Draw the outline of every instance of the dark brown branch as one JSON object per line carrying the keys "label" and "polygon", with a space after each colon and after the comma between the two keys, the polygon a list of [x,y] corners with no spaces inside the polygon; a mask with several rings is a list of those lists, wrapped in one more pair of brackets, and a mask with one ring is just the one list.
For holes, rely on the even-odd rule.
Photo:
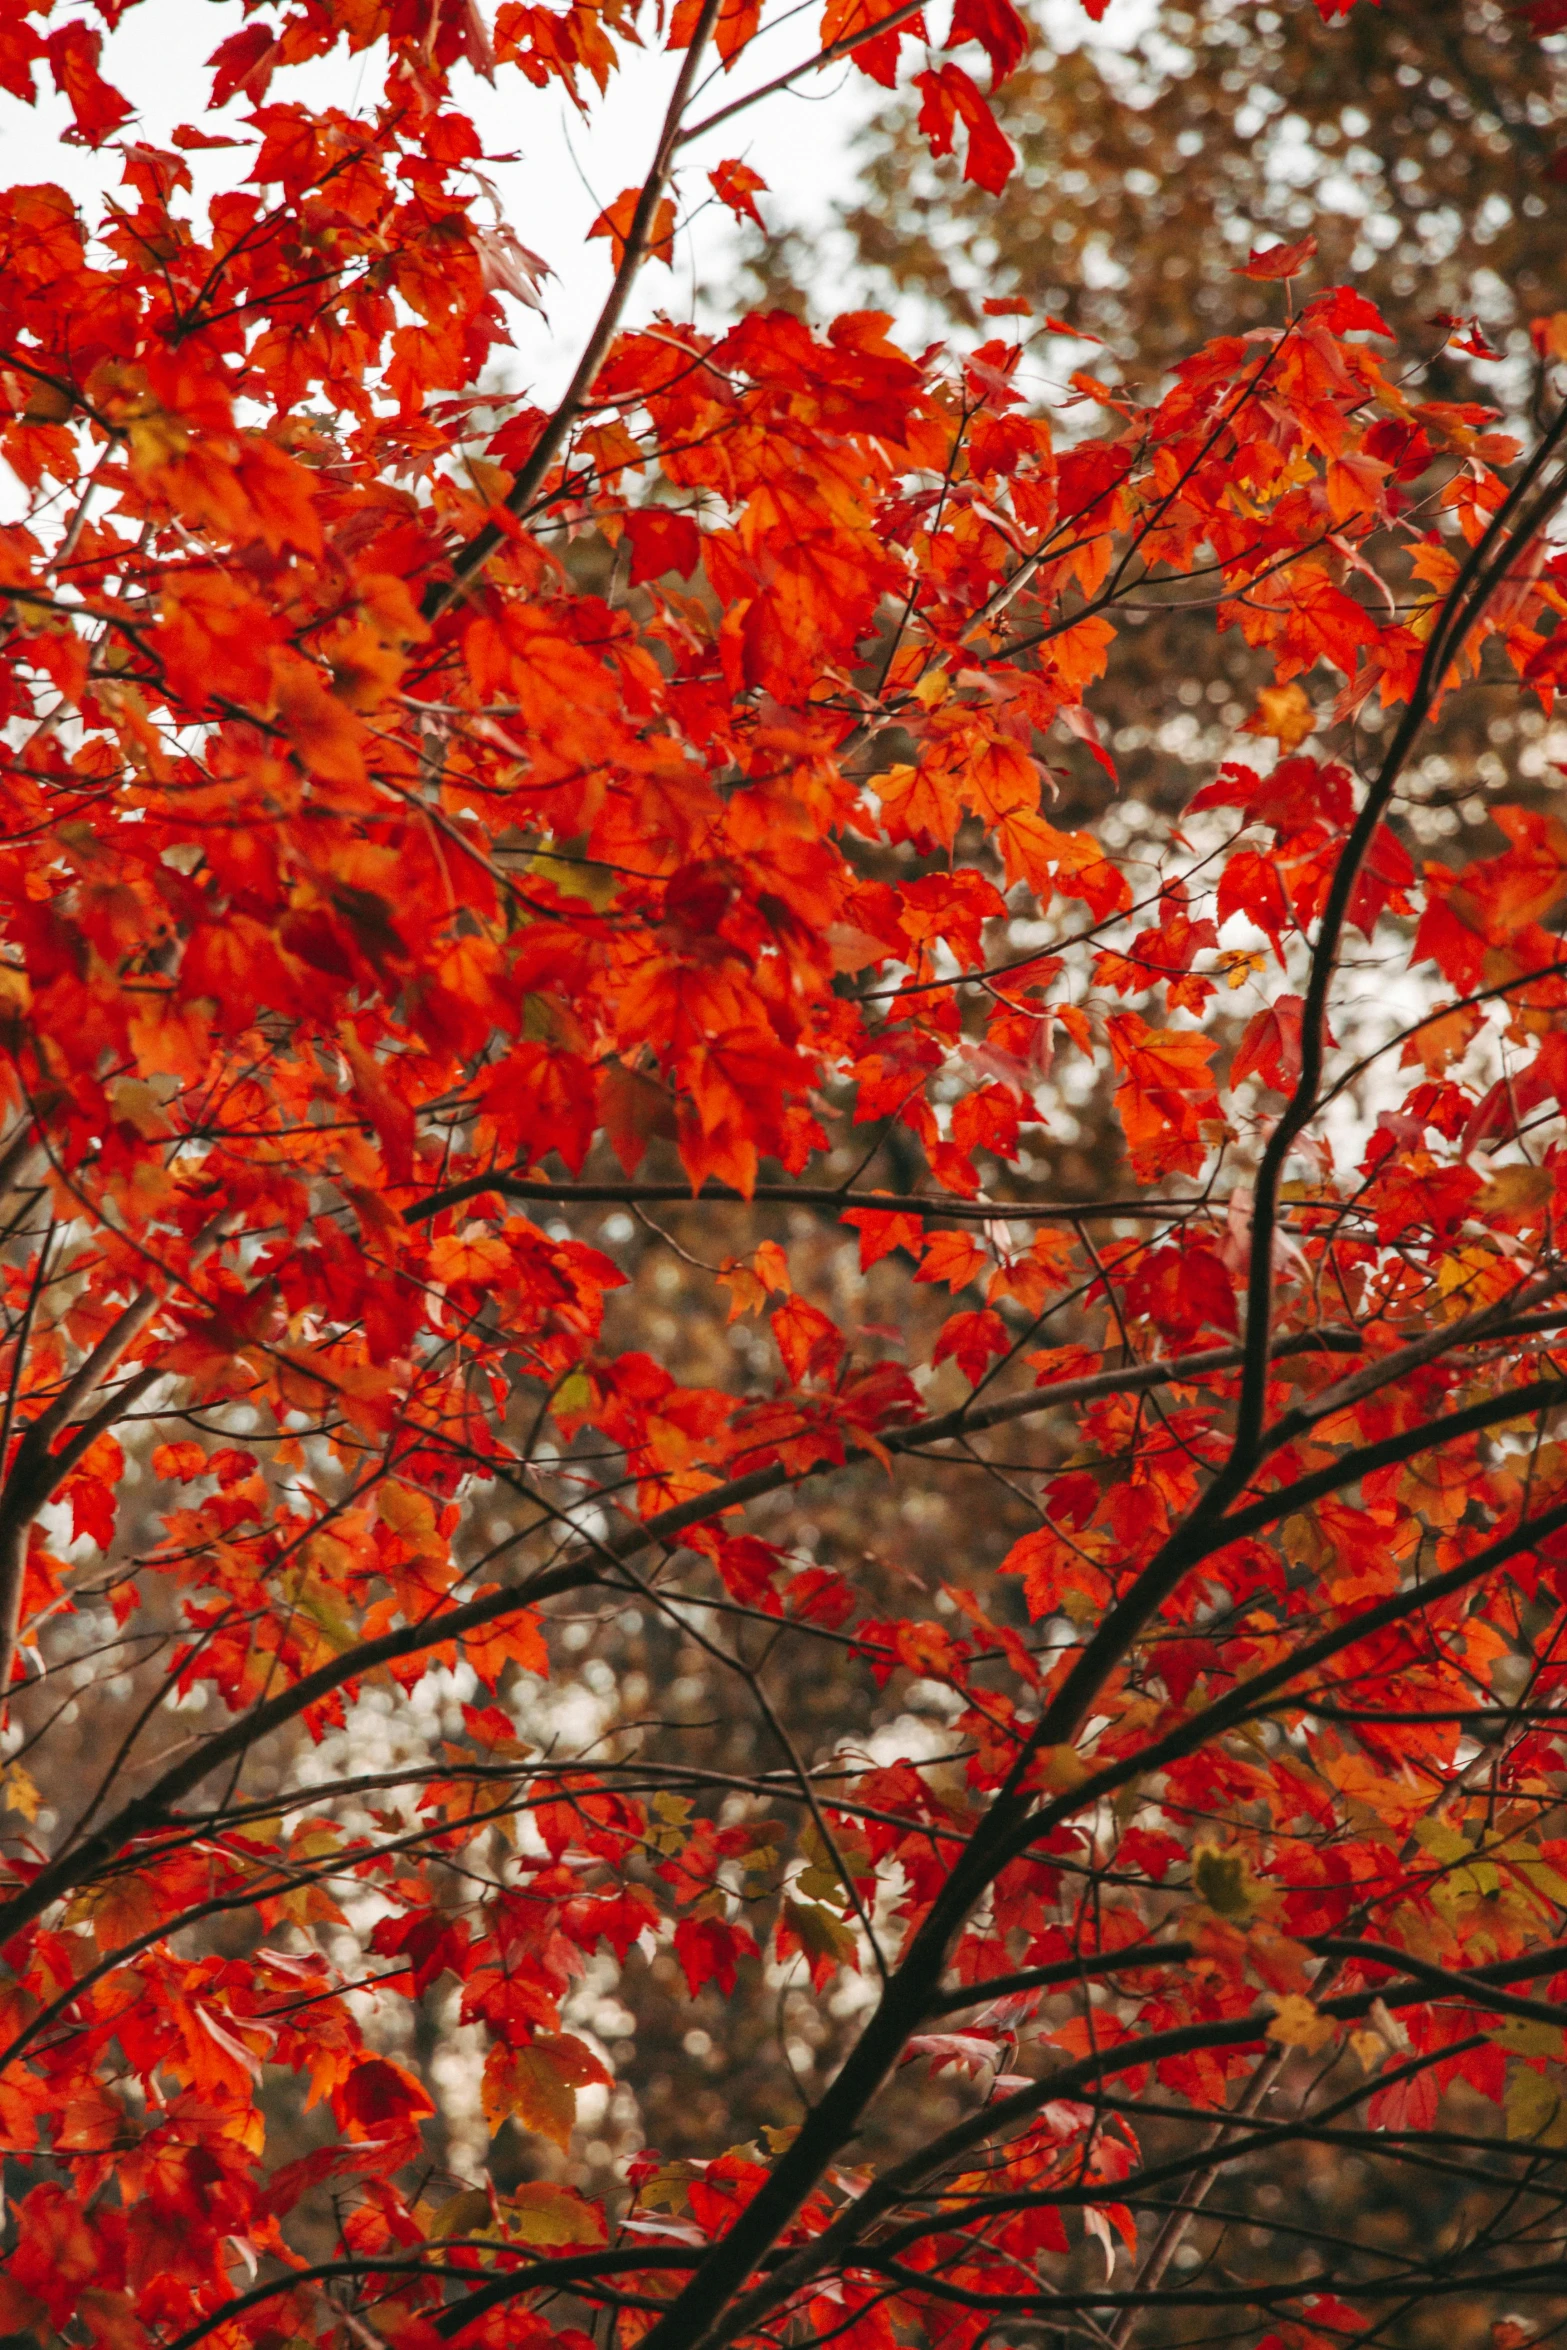
{"label": "dark brown branch", "polygon": [[683,146],[780,91],[807,74],[825,68],[918,15],[927,0],[902,0],[902,4],[869,26],[847,33],[808,59],[720,109],[679,134],[674,145]]}
{"label": "dark brown branch", "polygon": [[[765,2282],[757,2286],[710,2327],[706,2339],[720,2345],[752,2331],[822,2273],[853,2252],[856,2265],[879,2266],[877,2245],[861,2246],[867,2230],[908,2195],[919,2192],[951,2163],[971,2154],[1002,2129],[1029,2121],[1045,2104],[1076,2097],[1106,2078],[1144,2069],[1175,2056],[1220,2048],[1269,2047],[1267,2013],[1255,2012],[1247,2016],[1175,2027],[1090,2053],[993,2105],[982,2108],[876,2179],[821,2232],[784,2259]],[[1348,2022],[1369,2014],[1380,1993],[1365,1993],[1323,2002],[1322,2012]],[[1484,2042],[1478,2035],[1415,2057],[1397,2071],[1410,2075]],[[485,2307],[510,2297],[499,2281],[486,2291]],[[462,2305],[465,2324],[479,2313],[476,2296]],[[701,2271],[672,2306],[671,2317],[691,2295]],[[738,2233],[738,2222],[714,2250],[719,2251]],[[667,2315],[646,2339],[658,2334],[671,2322]],[[915,2272],[922,2287],[930,2283],[929,2271]],[[1003,2305],[1007,2297],[997,2294],[986,2306]],[[1118,2305],[1118,2296],[1106,2294],[1103,2305]],[[952,2227],[954,2215],[948,2213],[938,2225]],[[759,2257],[755,2270],[772,2265]]]}
{"label": "dark brown branch", "polygon": [[[1382,1986],[1379,1993],[1390,2008],[1415,2004],[1428,1995],[1422,1986],[1491,2010],[1559,2026],[1567,2023],[1567,2005],[1517,1996],[1500,1987],[1503,1982],[1567,1972],[1567,1944],[1465,1972],[1424,1960],[1396,1947],[1369,1939],[1328,1935],[1300,1937],[1302,1946],[1320,1957],[1378,1966],[1414,1979]],[[951,2014],[996,1998],[1037,1989],[1061,1988],[1076,1981],[1187,1963],[1198,1954],[1198,1944],[1172,1941],[1053,1963],[953,1989],[934,2002],[932,2013]]]}
{"label": "dark brown branch", "polygon": [[1467,557],[1444,603],[1425,650],[1411,696],[1335,866],[1312,955],[1301,1019],[1301,1067],[1289,1101],[1261,1156],[1254,1192],[1247,1286],[1247,1365],[1237,1417],[1233,1456],[1241,1474],[1247,1474],[1261,1442],[1271,1321],[1274,1238],[1279,1188],[1288,1156],[1316,1110],[1326,1051],[1328,997],[1356,883],[1401,772],[1421,733],[1453,660],[1511,568],[1567,493],[1567,472],[1563,472],[1536,498],[1529,495],[1567,436],[1567,410],[1564,406]]}
{"label": "dark brown branch", "polygon": [[[406,1222],[422,1222],[484,1194],[543,1203],[648,1205],[667,1204],[789,1204],[832,1210],[911,1214],[974,1223],[1044,1220],[1071,1221],[1117,1216],[1160,1220],[1188,1210],[1215,1204],[1202,1195],[1171,1199],[1117,1198],[1096,1202],[986,1202],[945,1195],[898,1195],[796,1183],[759,1183],[749,1196],[727,1186],[710,1183],[694,1194],[689,1183],[629,1179],[557,1183],[541,1177],[521,1177],[505,1171],[467,1178],[444,1188],[402,1210]],[[1215,1203],[1221,1214],[1226,1202]]]}
{"label": "dark brown branch", "polygon": [[121,1312],[53,1401],[28,1426],[16,1450],[0,1498],[0,1704],[9,1688],[19,1633],[21,1604],[30,1531],[35,1517],[101,1432],[156,1381],[154,1369],[141,1370],[88,1419],[59,1453],[50,1448],[76,1408],[104,1380],[156,1311],[159,1300],[145,1290]]}
{"label": "dark brown branch", "polygon": [[[647,2338],[646,2350],[686,2350],[692,2344],[725,2344],[777,2304],[770,2293],[761,2307],[755,2294],[735,2304],[734,2297],[858,2126],[864,2111],[890,2073],[908,2036],[932,2010],[950,1944],[971,1908],[1006,1861],[1092,1802],[1250,1718],[1261,1701],[1353,1642],[1471,1583],[1567,1523],[1567,1504],[1493,1543],[1443,1576],[1387,1601],[1320,1639],[1139,1753],[1089,1776],[1075,1791],[1035,1809],[1013,1784],[999,1796],[953,1869],[855,2047],[804,2128],[777,2162],[770,2178]],[[1060,1742],[1089,1699],[1081,1687],[1048,1708],[1037,1745]]]}
{"label": "dark brown branch", "polygon": [[[510,517],[522,517],[533,503],[583,406],[624,313],[635,280],[652,247],[656,217],[665,192],[695,78],[720,10],[721,0],[704,0],[669,102],[652,163],[634,210],[610,292],[582,351],[565,392],[516,475],[503,503]],[[505,541],[508,533],[499,522],[485,523],[453,559],[449,578],[431,583],[422,601],[423,618],[433,621],[448,609]]]}
{"label": "dark brown branch", "polygon": [[1567,1528],[1567,1501],[1520,1523],[1443,1573],[1408,1586],[1305,1643],[1292,1654],[1206,1706],[1139,1751],[1091,1773],[1072,1793],[1049,1801],[1014,1833],[1006,1858],[1135,1778],[1159,1769],[1253,1719],[1284,1696],[1292,1685],[1351,1647],[1463,1591]]}
{"label": "dark brown branch", "polygon": [[[565,1592],[602,1585],[614,1566],[732,1508],[804,1479],[782,1463],[773,1463],[737,1477],[595,1542],[532,1577],[370,1640],[327,1662],[241,1717],[183,1758],[148,1791],[0,1905],[0,1941],[20,1929],[137,1838],[166,1823],[173,1808],[213,1770],[244,1755],[252,1745],[337,1690],[381,1666],[432,1648]],[[965,1405],[909,1427],[879,1433],[881,1448],[896,1453],[1093,1397],[1174,1382],[1235,1365],[1236,1349],[1218,1349],[1185,1358],[1100,1373],[971,1410]],[[1278,1354],[1355,1348],[1354,1334],[1327,1331],[1283,1340]],[[845,1464],[870,1457],[862,1448],[845,1447]],[[804,1474],[819,1473],[839,1465],[825,1461]]]}
{"label": "dark brown branch", "polygon": [[[475,2271],[416,2255],[391,2254],[335,2260],[301,2268],[256,2285],[225,2302],[167,2344],[166,2350],[194,2350],[201,2341],[255,2307],[309,2284],[386,2277],[402,2277],[471,2282]],[[497,2280],[510,2295],[549,2286],[576,2287],[597,2277],[632,2271],[690,2267],[696,2255],[684,2247],[653,2246],[598,2250],[529,2260],[526,2267]],[[472,2248],[493,2255],[498,2248],[492,2237],[472,2241]],[[470,2306],[480,2295],[453,2306],[464,2311],[464,2325],[480,2312]],[[464,2239],[453,2239],[441,2249],[461,2249]],[[484,2301],[484,2307],[494,2306],[494,2297]]]}

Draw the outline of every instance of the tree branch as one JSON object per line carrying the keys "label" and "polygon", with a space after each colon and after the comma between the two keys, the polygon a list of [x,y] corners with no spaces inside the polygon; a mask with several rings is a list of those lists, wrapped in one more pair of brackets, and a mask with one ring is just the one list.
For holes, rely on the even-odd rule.
{"label": "tree branch", "polygon": [[905,1195],[793,1183],[758,1183],[749,1195],[725,1185],[709,1183],[694,1193],[689,1183],[642,1180],[559,1182],[502,1172],[470,1177],[442,1189],[402,1210],[405,1222],[422,1222],[486,1193],[512,1199],[564,1204],[792,1204],[826,1209],[939,1216],[972,1223],[1042,1220],[1073,1221],[1121,1216],[1158,1220],[1186,1210],[1213,1205],[1204,1194],[1175,1199],[1115,1198],[1097,1202],[989,1202],[944,1195]]}
{"label": "tree branch", "polygon": [[[651,247],[658,207],[665,193],[685,109],[723,0],[704,0],[669,102],[652,163],[638,199],[608,297],[587,340],[565,392],[516,475],[504,501],[505,513],[521,517],[531,506],[582,407],[621,320],[635,280]],[[431,582],[421,602],[422,616],[430,622],[447,611],[509,535],[498,522],[488,522],[456,554],[447,580]]]}
{"label": "tree branch", "polygon": [[[507,1587],[361,1643],[255,1707],[189,1754],[77,1849],[61,1855],[0,1907],[1,1941],[88,1877],[115,1852],[166,1821],[172,1808],[212,1770],[243,1755],[253,1744],[335,1691],[385,1664],[445,1643],[556,1595],[604,1583],[605,1569],[727,1511],[814,1474],[870,1457],[864,1448],[845,1447],[844,1463],[823,1462],[802,1473],[777,1462],[732,1479],[597,1541],[519,1585]],[[971,1410],[964,1406],[877,1438],[885,1451],[909,1452],[924,1444],[1103,1395],[1185,1380],[1234,1365],[1238,1349],[1216,1349],[1195,1356],[1092,1375]],[[1280,1341],[1279,1355],[1358,1345],[1352,1334],[1323,1332]]]}
{"label": "tree branch", "polygon": [[1261,1440],[1271,1313],[1274,1238],[1279,1187],[1289,1154],[1315,1111],[1325,1056],[1327,1000],[1356,883],[1401,772],[1444,684],[1450,665],[1516,558],[1524,551],[1567,491],[1567,472],[1562,473],[1532,502],[1529,494],[1567,437],[1567,406],[1563,406],[1460,569],[1428,641],[1411,697],[1336,863],[1314,947],[1301,1018],[1301,1067],[1291,1097],[1261,1156],[1254,1191],[1247,1285],[1247,1362],[1234,1439],[1234,1461],[1244,1475]]}
{"label": "tree branch", "polygon": [[902,4],[871,25],[844,35],[808,59],[711,114],[678,136],[676,146],[687,144],[814,71],[821,70],[919,15],[927,0],[902,0]]}
{"label": "tree branch", "polygon": [[24,1431],[0,1494],[0,1707],[9,1692],[20,1628],[20,1615],[31,1526],[38,1512],[96,1439],[156,1378],[155,1370],[142,1371],[85,1423],[74,1439],[57,1454],[50,1450],[54,1437],[65,1426],[78,1403],[95,1390],[150,1320],[160,1301],[153,1292],[144,1290],[124,1308],[50,1404]]}

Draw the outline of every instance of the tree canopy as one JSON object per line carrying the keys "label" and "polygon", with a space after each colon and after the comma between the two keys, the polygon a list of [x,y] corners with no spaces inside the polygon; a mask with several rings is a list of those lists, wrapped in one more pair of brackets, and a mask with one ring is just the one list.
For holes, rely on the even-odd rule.
{"label": "tree canopy", "polygon": [[[1052,378],[1061,326],[1008,283],[948,345],[906,350],[889,315],[752,309],[716,331],[632,303],[700,203],[758,211],[746,111],[832,65],[906,88],[933,165],[1006,203],[1005,91],[1033,37],[1008,0],[763,15],[755,1],[257,0],[214,52],[209,112],[150,146],[104,44],[160,0],[25,1],[0,18],[0,86],[59,91],[112,188],[93,215],[52,183],[0,192],[2,1290],[0,2332],[82,2350],[783,2350],[1427,2342],[1486,2327],[1511,2350],[1561,2324],[1567,2220],[1567,1257],[1567,842],[1548,730],[1567,672],[1567,311],[1519,297],[1508,415],[1431,369],[1486,344],[1467,308],[1415,339],[1305,234],[1224,252],[1247,309],[1228,332]],[[548,225],[503,219],[471,112],[476,75],[528,120],[644,73],[670,92],[640,178],[604,210],[608,295],[552,406],[506,373],[507,305],[540,302]],[[1195,789],[1123,795],[1104,710],[1154,627],[1245,694]],[[1431,730],[1475,710],[1536,773],[1433,855]],[[363,67],[353,111],[312,99],[308,69],[342,51]],[[1551,88],[1567,16],[1537,0],[1521,31]],[[1329,5],[1294,34],[1313,53],[1364,28]]]}

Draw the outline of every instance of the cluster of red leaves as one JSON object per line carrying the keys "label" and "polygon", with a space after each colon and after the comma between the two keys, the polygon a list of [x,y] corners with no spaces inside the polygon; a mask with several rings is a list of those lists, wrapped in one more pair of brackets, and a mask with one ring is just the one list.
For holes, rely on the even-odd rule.
{"label": "cluster of red leaves", "polygon": [[[5,1670],[30,1694],[91,1555],[113,1620],[176,1625],[168,1698],[220,1699],[228,1726],[106,1793],[73,1841],[19,1836],[2,1896],[0,2133],[35,2182],[21,2196],[0,2321],[108,2349],[329,2339],[339,2277],[375,2279],[378,2336],[400,2347],[581,2340],[536,2297],[614,2273],[625,2338],[698,2339],[674,2296],[703,2248],[733,2245],[732,2297],[764,2253],[828,2242],[753,2320],[886,2349],[979,2341],[1018,2274],[1088,2231],[1113,2259],[1140,2155],[1091,2102],[1112,2077],[1223,2106],[1271,2047],[1319,2050],[1353,2027],[1374,2126],[1418,2130],[1452,2081],[1506,2100],[1517,2136],[1561,2144],[1560,2036],[1530,2042],[1500,2026],[1486,1986],[1559,1971],[1564,1464],[1536,1417],[1564,1394],[1521,1311],[1548,1306],[1567,1105],[1567,831],[1553,817],[1503,810],[1500,855],[1424,868],[1344,760],[1301,749],[1326,688],[1398,725],[1480,671],[1549,706],[1567,677],[1567,584],[1536,533],[1470,611],[1455,602],[1509,524],[1516,447],[1480,408],[1423,401],[1379,348],[1379,316],[1351,289],[1304,299],[1276,329],[1198,352],[1150,399],[1074,377],[1069,417],[1027,393],[1025,345],[911,359],[878,314],[838,318],[823,334],[780,311],[719,334],[663,323],[618,334],[570,413],[472,389],[504,331],[502,232],[475,224],[478,143],[452,76],[508,71],[584,101],[633,39],[630,9],[296,0],[257,13],[214,57],[213,106],[240,124],[231,182],[198,209],[185,154],[124,141],[124,191],[91,229],[54,187],[0,195],[0,448],[21,502],[0,527],[0,1065],[8,1179],[27,1175],[6,1258]],[[459,1983],[492,2125],[514,2118],[564,2148],[580,2092],[610,2075],[563,2007],[592,1954],[669,1945],[692,1993],[792,1966],[825,1994],[878,1932],[938,1959],[882,2056],[985,2075],[996,2117],[947,2147],[942,2194],[889,2276],[871,2237],[876,2190],[833,2168],[844,2139],[767,2164],[747,2151],[629,2181],[640,2218],[556,2186],[473,2192],[455,2219],[420,2199],[420,2125],[433,2110],[404,2064],[371,2045],[326,1951],[352,1896],[387,2000]],[[730,1514],[752,1494],[865,1456],[891,1466],[948,1426],[867,1334],[797,1292],[786,1254],[766,1240],[719,1275],[737,1312],[766,1311],[777,1373],[748,1390],[683,1386],[649,1352],[604,1342],[621,1267],[519,1209],[672,1152],[688,1189],[809,1196],[829,1120],[899,1130],[924,1171],[911,1193],[816,1194],[858,1238],[862,1267],[900,1253],[950,1304],[927,1369],[1006,1388],[996,1418],[1071,1405],[1072,1457],[1038,1482],[1040,1524],[1005,1562],[1023,1602],[1010,1623],[955,1584],[940,1615],[864,1615],[844,1574],[798,1566]],[[962,1761],[939,1786],[909,1763],[868,1770],[802,1829],[684,1795],[623,1792],[605,1762],[546,1766],[520,1742],[507,1692],[551,1668],[545,1602],[678,1535],[717,1591],[762,1615],[844,1638],[873,1683],[911,1675],[946,1691]],[[1082,1221],[997,1221],[996,1193],[1048,1130],[1059,1038],[1111,1091],[1133,1183],[1208,1174],[1316,1103],[1330,1041],[1314,978],[1345,925],[1453,997],[1392,1040],[1403,1065],[1360,1162],[1308,1157],[1286,1214],[1226,1181],[1218,1206]],[[1225,765],[1150,888],[1149,868],[1053,817],[1053,762],[1114,768],[1085,700],[1144,599],[1200,581],[1266,673],[1255,729],[1287,754]],[[402,1812],[287,1811],[240,1783],[208,1814],[186,1799],[297,1719],[318,1739],[368,1686],[406,1693],[434,1666],[466,1667],[476,1700]],[[508,1481],[532,1502],[509,1410],[525,1392],[602,1506],[553,1563],[550,1510],[477,1561],[464,1504]],[[29,96],[45,67],[97,145],[122,131],[100,32],[28,5],[0,22],[0,86]],[[970,74],[933,56],[914,79],[939,154],[988,188],[1011,150]],[[385,82],[366,113],[272,95],[278,71],[385,41]],[[919,16],[828,0],[822,48],[891,83]],[[269,2146],[267,2075],[296,2074],[329,2117],[317,2152],[280,2165]],[[133,1415],[166,1419],[147,1461],[164,1492],[150,1549],[121,1545]],[[997,85],[1027,31],[1007,0],[958,0],[948,47],[977,43]],[[505,1868],[454,1908],[428,1855],[507,1830]],[[341,2198],[341,2261],[306,2274],[289,2223],[324,2185]],[[1502,1669],[1538,1652],[1499,1760],[1469,1773],[1476,1711],[1517,1695]],[[711,38],[732,62],[758,10],[680,6],[671,47]],[[244,1960],[192,1955],[182,1928],[252,1912],[269,1939]],[[669,235],[635,190],[604,216],[619,267]],[[1302,2300],[1291,2344],[1361,2321],[1326,2292]],[[1121,2003],[1061,2014],[1045,1995],[1097,1970]],[[736,211],[754,210],[757,174],[726,161],[711,175]],[[1290,278],[1306,247],[1254,257],[1251,272]],[[1187,1927],[1139,1964],[1179,1896]],[[1447,1985],[1445,2001],[1398,1971],[1407,1954]]]}

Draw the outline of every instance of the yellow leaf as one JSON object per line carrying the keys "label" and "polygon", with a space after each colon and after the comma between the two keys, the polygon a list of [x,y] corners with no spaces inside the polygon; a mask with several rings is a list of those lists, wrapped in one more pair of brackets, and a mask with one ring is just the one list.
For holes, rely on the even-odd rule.
{"label": "yellow leaf", "polygon": [[1089,1767],[1071,1744],[1062,1744],[1042,1749],[1035,1761],[1034,1777],[1037,1784],[1058,1793],[1068,1793],[1082,1783],[1089,1775]]}
{"label": "yellow leaf", "polygon": [[6,1808],[18,1812],[30,1822],[36,1821],[41,1805],[41,1796],[33,1780],[19,1762],[13,1761],[0,1770],[0,1788]]}
{"label": "yellow leaf", "polygon": [[1290,1993],[1280,2000],[1274,2017],[1268,2028],[1268,2038],[1284,2046],[1315,2052],[1330,2043],[1335,2036],[1336,2026],[1332,2019],[1321,2016],[1312,2002],[1302,1994]]}
{"label": "yellow leaf", "polygon": [[785,1898],[780,1932],[785,1924],[814,1972],[818,1966],[857,1965],[858,1947],[852,1927],[832,1911],[819,1904]]}
{"label": "yellow leaf", "polygon": [[1224,973],[1227,985],[1231,991],[1238,989],[1250,978],[1264,971],[1268,961],[1264,952],[1242,949],[1225,950],[1218,959],[1218,968]]}
{"label": "yellow leaf", "polygon": [[1507,2138],[1557,2148],[1567,2146],[1567,2105],[1554,2083],[1527,2064],[1516,2070],[1506,2092],[1505,2105]]}
{"label": "yellow leaf", "polygon": [[610,2077],[585,2043],[571,2035],[541,2036],[519,2049],[492,2048],[486,2062],[480,2096],[492,2130],[514,2113],[524,2126],[566,2148],[576,2116],[576,2089],[593,2082],[607,2085]]}
{"label": "yellow leaf", "polygon": [[1259,691],[1257,711],[1240,731],[1276,739],[1285,755],[1293,753],[1312,731],[1316,722],[1315,712],[1306,694],[1297,681],[1281,686],[1264,687]]}
{"label": "yellow leaf", "polygon": [[487,1284],[503,1282],[513,1269],[511,1254],[505,1243],[493,1235],[486,1235],[479,1227],[469,1227],[466,1232],[436,1239],[431,1246],[431,1273],[441,1283],[464,1282]]}
{"label": "yellow leaf", "polygon": [[1258,1903],[1259,1893],[1252,1881],[1245,1855],[1234,1848],[1223,1850],[1211,1845],[1199,1845],[1194,1852],[1192,1882],[1199,1899],[1219,1917],[1232,1920],[1243,1920],[1251,1915]]}
{"label": "yellow leaf", "polygon": [[139,1078],[127,1076],[117,1079],[107,1090],[115,1121],[131,1126],[144,1140],[156,1140],[168,1134],[169,1128],[159,1096],[151,1085]]}
{"label": "yellow leaf", "polygon": [[539,851],[529,861],[528,870],[552,884],[562,896],[583,900],[600,912],[611,902],[618,887],[618,877],[587,860]]}
{"label": "yellow leaf", "polygon": [[473,2188],[452,2196],[439,2207],[430,2225],[429,2233],[432,2239],[465,2238],[489,2231],[494,2221],[488,2190]]}
{"label": "yellow leaf", "polygon": [[1507,2018],[1497,2025],[1490,2036],[1500,2045],[1519,2056],[1546,2056],[1561,2060],[1567,2056],[1567,2032],[1560,2026],[1529,2018]]}
{"label": "yellow leaf", "polygon": [[1484,1213],[1513,1215],[1542,1206],[1554,1196],[1554,1178],[1551,1169],[1527,1164],[1514,1164],[1499,1168],[1477,1197],[1474,1206]]}
{"label": "yellow leaf", "polygon": [[395,1531],[418,1546],[435,1536],[436,1524],[435,1506],[431,1497],[422,1490],[390,1479],[381,1486],[377,1499],[379,1516]]}
{"label": "yellow leaf", "polygon": [[357,1634],[337,1603],[336,1596],[311,1579],[301,1576],[291,1596],[293,1607],[315,1624],[334,1653],[342,1654],[354,1645]]}
{"label": "yellow leaf", "polygon": [[602,2211],[568,2187],[545,2181],[523,2183],[505,2200],[505,2214],[510,2232],[531,2245],[546,2247],[601,2245],[607,2241],[607,2229]]}

